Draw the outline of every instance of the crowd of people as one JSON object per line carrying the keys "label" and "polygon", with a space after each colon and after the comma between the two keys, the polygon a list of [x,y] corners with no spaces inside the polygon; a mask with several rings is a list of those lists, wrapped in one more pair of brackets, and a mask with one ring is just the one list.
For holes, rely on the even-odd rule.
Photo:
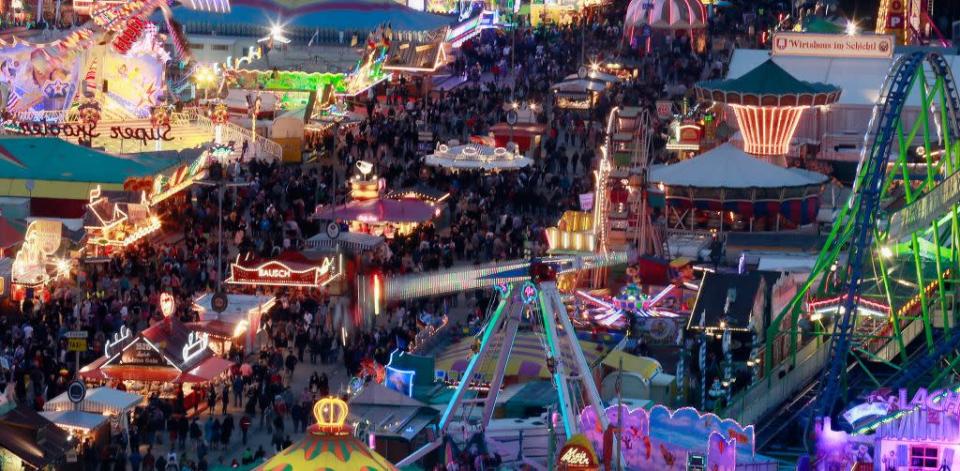
{"label": "crowd of people", "polygon": [[[699,51],[683,34],[663,48],[633,58],[639,65],[637,74],[605,91],[586,114],[553,107],[550,86],[567,78],[587,62],[636,54],[621,38],[622,7],[567,26],[523,27],[503,32],[489,31],[465,43],[447,69],[464,83],[425,95],[411,94],[406,83],[394,83],[381,100],[372,92],[364,106],[354,110],[362,118],[311,138],[304,149],[322,156],[312,165],[283,165],[250,160],[209,170],[232,185],[194,187],[161,206],[164,236],[117,251],[106,263],[76,268],[70,277],[52,283],[48,297],[5,306],[10,315],[0,316],[0,347],[10,364],[0,386],[11,384],[16,402],[42,409],[44,402],[63,392],[75,371],[64,334],[69,331],[89,331],[90,352],[80,355],[83,364],[94,360],[110,337],[124,326],[136,334],[164,317],[158,309],[160,293],[171,293],[176,300],[176,316],[186,323],[198,320],[190,305],[198,294],[216,289],[224,277],[223,269],[237,256],[265,259],[303,248],[305,239],[319,231],[321,223],[312,217],[315,207],[345,203],[349,196],[348,176],[357,161],[371,162],[390,190],[426,186],[448,193],[443,219],[387,241],[388,250],[366,256],[360,269],[392,274],[435,271],[461,264],[482,264],[546,253],[545,228],[554,225],[564,210],[581,209],[578,195],[593,191],[592,173],[609,111],[615,106],[638,105],[652,111],[658,98],[685,96],[696,81],[723,75],[728,57],[726,49],[707,46]],[[165,470],[171,462],[183,469],[199,471],[239,449],[241,464],[253,462],[286,447],[311,421],[310,406],[316,398],[341,392],[326,374],[330,365],[341,363],[346,378],[362,374],[364,362],[387,363],[391,350],[414,343],[424,312],[438,318],[447,313],[455,298],[403,303],[389,308],[386,321],[346,338],[338,333],[346,310],[336,299],[315,292],[280,289],[272,293],[280,300],[263,320],[266,332],[255,353],[235,345],[226,355],[238,365],[226,377],[201,389],[202,399],[189,411],[181,394],[171,402],[153,396],[137,412],[129,430],[111,448],[83,444],[80,457],[87,469]],[[541,145],[531,150],[537,163],[524,169],[488,174],[477,172],[452,173],[425,166],[420,159],[420,132],[430,132],[435,142],[469,142],[472,136],[486,135],[516,102],[522,102],[546,131]],[[752,39],[733,14],[711,17],[711,38],[726,38],[731,46]],[[494,468],[501,457],[464,452],[445,469],[474,470]],[[270,434],[272,448],[248,446],[250,433]],[[487,295],[477,295],[470,323],[481,323]],[[664,159],[661,122],[656,123],[655,159]],[[308,386],[294,384],[293,373],[311,370]],[[217,234],[222,222],[223,240]]]}

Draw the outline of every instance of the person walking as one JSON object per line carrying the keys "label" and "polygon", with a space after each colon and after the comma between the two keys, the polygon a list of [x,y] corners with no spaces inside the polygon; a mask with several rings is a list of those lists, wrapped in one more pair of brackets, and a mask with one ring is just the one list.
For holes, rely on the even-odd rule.
{"label": "person walking", "polygon": [[229,384],[225,382],[222,389],[221,396],[222,409],[221,410],[221,415],[226,415],[230,399],[230,388]]}
{"label": "person walking", "polygon": [[247,439],[248,431],[251,425],[252,421],[248,415],[244,415],[240,420],[240,428],[242,436],[242,443],[245,447],[247,444]]}

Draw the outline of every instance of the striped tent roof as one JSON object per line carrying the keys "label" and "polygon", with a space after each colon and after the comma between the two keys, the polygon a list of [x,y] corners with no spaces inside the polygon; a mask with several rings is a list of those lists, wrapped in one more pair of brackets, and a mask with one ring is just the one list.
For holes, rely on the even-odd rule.
{"label": "striped tent roof", "polygon": [[644,25],[649,25],[653,29],[680,30],[706,28],[706,10],[700,0],[632,0],[627,11],[624,27],[624,31],[631,35],[637,34]]}
{"label": "striped tent roof", "polygon": [[395,467],[387,460],[351,434],[327,434],[312,426],[301,440],[279,453],[257,468],[258,471],[299,471],[303,470],[318,471],[353,470],[360,471],[396,471]]}

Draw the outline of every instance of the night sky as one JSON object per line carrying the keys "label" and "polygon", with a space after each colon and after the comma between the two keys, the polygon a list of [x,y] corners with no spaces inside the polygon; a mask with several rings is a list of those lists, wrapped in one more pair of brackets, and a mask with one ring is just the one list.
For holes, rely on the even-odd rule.
{"label": "night sky", "polygon": [[[944,35],[949,37],[951,33],[950,28],[951,21],[960,20],[960,1],[956,0],[934,0],[934,12],[931,16],[937,23]],[[840,0],[840,7],[846,16],[852,16],[856,18],[870,17],[868,27],[872,28],[877,14],[880,0]],[[944,29],[944,24],[942,18],[946,20],[946,26]]]}

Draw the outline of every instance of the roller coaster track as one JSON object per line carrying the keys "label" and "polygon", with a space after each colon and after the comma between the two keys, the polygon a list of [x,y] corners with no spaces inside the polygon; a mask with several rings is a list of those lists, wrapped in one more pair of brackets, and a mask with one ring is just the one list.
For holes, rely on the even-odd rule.
{"label": "roller coaster track", "polygon": [[[767,328],[763,364],[764,378],[734,399],[725,414],[743,421],[758,422],[783,404],[791,404],[789,416],[832,415],[836,405],[850,399],[848,392],[902,382],[936,366],[941,359],[956,357],[957,333],[951,335],[953,303],[947,301],[947,290],[956,291],[956,273],[960,272],[960,227],[958,220],[960,197],[960,146],[955,140],[960,131],[960,103],[955,80],[945,59],[940,54],[919,52],[896,58],[890,69],[868,127],[851,199],[841,210],[807,282],[799,287],[797,295]],[[811,296],[837,296],[839,307],[836,317],[819,323],[810,317],[811,329],[798,323]],[[883,300],[889,312],[886,316],[867,318],[860,311],[862,298],[871,296],[874,301]],[[907,178],[917,158],[925,160],[926,175],[912,180]],[[943,332],[934,333],[933,315],[936,311],[943,315]],[[920,111],[916,118],[903,113],[910,99],[909,107]]]}

